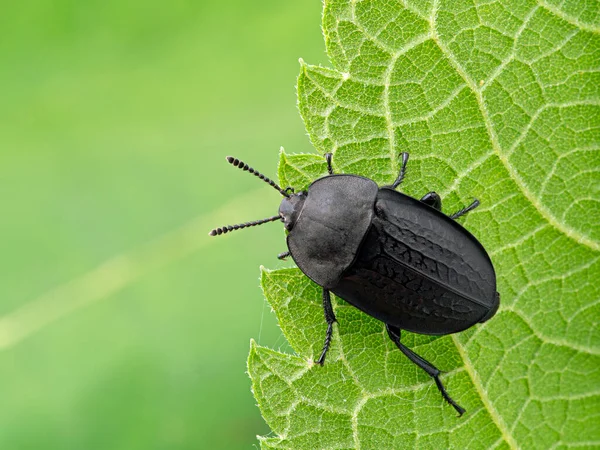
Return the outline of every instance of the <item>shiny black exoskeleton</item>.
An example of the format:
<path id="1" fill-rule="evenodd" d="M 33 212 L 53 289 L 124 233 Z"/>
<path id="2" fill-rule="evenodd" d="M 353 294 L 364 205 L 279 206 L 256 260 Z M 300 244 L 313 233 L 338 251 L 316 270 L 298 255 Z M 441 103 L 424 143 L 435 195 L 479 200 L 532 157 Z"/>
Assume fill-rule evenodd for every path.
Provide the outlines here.
<path id="1" fill-rule="evenodd" d="M 292 193 L 290 188 L 283 190 L 272 181 L 237 159 L 228 157 L 230 163 L 259 177 L 275 188 L 284 196 L 277 216 L 258 221 L 215 229 L 209 234 L 214 235 L 275 220 L 282 220 L 288 232 L 287 241 L 289 251 L 279 255 L 280 260 L 290 255 L 303 273 L 323 288 L 323 307 L 328 327 L 322 352 L 316 363 L 323 364 L 330 345 L 335 317 L 330 298 L 331 292 L 371 316 L 385 323 L 389 337 L 404 354 L 433 378 L 443 397 L 461 414 L 465 411 L 447 393 L 439 378 L 439 370 L 400 342 L 401 330 L 430 335 L 446 335 L 464 330 L 493 316 L 499 305 L 494 268 L 486 251 L 475 237 L 454 220 L 480 205 L 477 200 L 467 207 L 449 216 L 441 213 L 441 198 L 433 191 L 418 200 L 396 191 L 405 176 L 408 153 L 403 153 L 400 174 L 392 185 L 379 188 L 373 180 L 355 175 L 332 174 L 331 154 L 326 155 L 329 174 L 313 182 L 306 192 Z"/>

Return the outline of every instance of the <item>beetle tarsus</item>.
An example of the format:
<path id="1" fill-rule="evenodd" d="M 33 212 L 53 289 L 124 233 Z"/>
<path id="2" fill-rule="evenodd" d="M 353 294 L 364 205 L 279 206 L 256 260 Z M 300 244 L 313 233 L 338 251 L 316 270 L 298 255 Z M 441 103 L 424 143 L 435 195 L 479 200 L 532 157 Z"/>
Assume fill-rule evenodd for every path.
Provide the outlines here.
<path id="1" fill-rule="evenodd" d="M 327 163 L 328 174 L 331 175 L 333 175 L 334 174 L 332 166 L 332 153 L 329 152 L 325 154 L 325 158 Z"/>
<path id="2" fill-rule="evenodd" d="M 444 399 L 461 415 L 465 412 L 464 408 L 458 405 L 448 394 L 439 377 L 441 373 L 435 366 L 405 346 L 400 342 L 401 330 L 397 327 L 387 324 L 386 325 L 387 331 L 390 338 L 396 345 L 403 354 L 409 358 L 409 360 L 425 371 L 429 375 L 433 378 L 439 391 Z"/>
<path id="3" fill-rule="evenodd" d="M 409 155 L 406 151 L 401 154 L 402 159 L 402 163 L 401 168 L 399 174 L 397 178 L 391 186 L 392 189 L 396 189 L 402 182 L 405 176 L 406 172 L 406 168 L 409 156 Z"/>
<path id="4" fill-rule="evenodd" d="M 325 358 L 330 346 L 331 341 L 333 332 L 333 323 L 329 323 L 327 328 L 326 337 L 324 342 L 324 346 L 321 353 L 320 357 L 314 362 L 322 366 L 324 365 Z"/>
<path id="5" fill-rule="evenodd" d="M 449 216 L 452 219 L 456 219 L 467 214 L 469 212 L 476 208 L 480 205 L 479 199 L 475 199 L 470 205 L 464 208 Z"/>
<path id="6" fill-rule="evenodd" d="M 288 257 L 290 256 L 290 252 L 288 251 L 280 253 L 279 253 L 277 257 L 279 260 L 283 260 Z"/>
<path id="7" fill-rule="evenodd" d="M 449 396 L 442 383 L 438 376 L 433 376 L 433 377 L 438 389 L 441 393 L 444 399 L 458 412 L 460 418 L 463 414 L 467 411 L 459 405 Z"/>
<path id="8" fill-rule="evenodd" d="M 325 360 L 326 355 L 329 349 L 331 343 L 333 331 L 333 323 L 337 322 L 332 306 L 331 302 L 330 293 L 328 289 L 323 289 L 323 304 L 325 319 L 328 325 L 325 339 L 323 348 L 320 356 L 315 362 L 316 364 L 323 365 Z"/>
<path id="9" fill-rule="evenodd" d="M 428 193 L 420 199 L 421 202 L 427 204 L 427 205 L 432 207 L 437 210 L 440 211 L 442 210 L 442 200 L 440 196 L 435 192 L 433 191 Z"/>

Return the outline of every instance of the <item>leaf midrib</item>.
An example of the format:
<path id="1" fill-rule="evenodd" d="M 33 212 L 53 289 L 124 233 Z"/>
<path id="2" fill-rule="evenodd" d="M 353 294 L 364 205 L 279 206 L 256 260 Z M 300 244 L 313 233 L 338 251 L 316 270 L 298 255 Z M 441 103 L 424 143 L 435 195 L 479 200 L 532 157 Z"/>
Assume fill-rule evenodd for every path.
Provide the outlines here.
<path id="1" fill-rule="evenodd" d="M 451 335 L 452 340 L 464 364 L 465 369 L 469 375 L 474 386 L 491 418 L 500 432 L 504 440 L 512 449 L 517 450 L 519 447 L 499 412 L 496 409 L 491 402 L 483 385 L 465 349 L 458 341 L 456 335 Z"/>
<path id="2" fill-rule="evenodd" d="M 478 89 L 476 85 L 450 51 L 441 41 L 437 32 L 437 22 L 438 0 L 434 0 L 431 13 L 430 23 L 433 40 L 474 95 L 477 101 L 493 150 L 508 172 L 517 187 L 549 224 L 562 233 L 573 239 L 574 230 L 563 228 L 538 200 L 527 188 L 512 166 L 504 156 L 490 121 L 488 112 L 483 99 L 482 90 Z M 464 364 L 465 368 L 487 411 L 507 444 L 513 449 L 519 449 L 518 445 L 507 426 L 502 416 L 493 405 L 466 350 L 458 341 L 457 336 L 451 335 L 452 340 Z M 507 60 L 511 60 L 514 55 L 514 46 L 519 36 L 525 28 L 533 13 L 529 13 L 514 39 L 513 51 Z M 505 64 L 503 62 L 494 76 L 498 76 L 501 72 L 501 67 Z M 486 88 L 488 83 L 483 83 Z M 533 11 L 537 10 L 536 6 Z"/>

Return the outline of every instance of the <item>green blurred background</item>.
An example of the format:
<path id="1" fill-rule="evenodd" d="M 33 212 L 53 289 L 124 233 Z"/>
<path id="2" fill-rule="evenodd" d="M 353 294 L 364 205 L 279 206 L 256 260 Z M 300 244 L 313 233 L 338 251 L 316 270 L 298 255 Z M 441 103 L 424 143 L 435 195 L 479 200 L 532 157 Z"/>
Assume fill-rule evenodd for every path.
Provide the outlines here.
<path id="1" fill-rule="evenodd" d="M 296 107 L 295 82 L 301 57 L 312 63 L 326 63 L 320 27 L 321 2 L 313 0 L 246 2 L 104 0 L 28 0 L 3 3 L 0 30 L 0 449 L 212 449 L 253 448 L 256 434 L 268 433 L 253 399 L 245 370 L 250 337 L 278 349 L 286 346 L 259 288 L 259 265 L 282 267 L 275 255 L 285 249 L 283 228 L 277 223 L 214 239 L 206 236 L 210 227 L 275 215 L 280 196 L 274 190 L 226 164 L 224 156 L 232 154 L 274 177 L 281 144 L 290 152 L 312 151 Z"/>

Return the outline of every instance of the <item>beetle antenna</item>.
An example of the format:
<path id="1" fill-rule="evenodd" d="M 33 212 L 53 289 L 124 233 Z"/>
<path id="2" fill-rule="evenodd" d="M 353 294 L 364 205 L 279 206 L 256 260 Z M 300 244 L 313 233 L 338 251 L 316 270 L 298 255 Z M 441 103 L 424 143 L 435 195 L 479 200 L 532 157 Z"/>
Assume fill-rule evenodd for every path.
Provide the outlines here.
<path id="1" fill-rule="evenodd" d="M 231 156 L 227 156 L 226 158 L 229 163 L 245 171 L 247 171 L 264 181 L 277 190 L 285 197 L 289 197 L 289 194 L 273 181 L 259 172 L 254 169 L 247 164 L 240 160 Z"/>
<path id="2" fill-rule="evenodd" d="M 272 217 L 268 218 L 245 223 L 216 228 L 210 231 L 208 235 L 213 236 L 224 234 L 231 231 L 245 228 L 260 225 L 265 223 L 272 222 L 277 220 L 281 220 L 281 215 L 277 215 Z"/>

